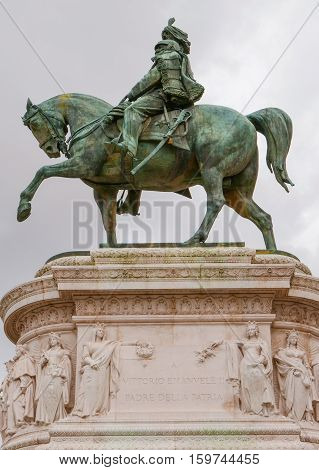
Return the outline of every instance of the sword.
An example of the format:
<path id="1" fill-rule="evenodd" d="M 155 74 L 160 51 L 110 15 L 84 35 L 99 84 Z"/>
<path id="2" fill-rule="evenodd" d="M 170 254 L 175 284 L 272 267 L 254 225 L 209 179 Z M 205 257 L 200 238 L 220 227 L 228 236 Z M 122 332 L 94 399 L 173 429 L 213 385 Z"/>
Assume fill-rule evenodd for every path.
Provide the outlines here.
<path id="1" fill-rule="evenodd" d="M 147 157 L 141 162 L 131 170 L 131 174 L 134 175 L 149 161 L 157 154 L 159 150 L 163 147 L 173 134 L 177 128 L 181 123 L 185 122 L 191 117 L 191 113 L 190 112 L 186 110 L 182 110 L 181 112 L 161 141 L 159 143 Z"/>

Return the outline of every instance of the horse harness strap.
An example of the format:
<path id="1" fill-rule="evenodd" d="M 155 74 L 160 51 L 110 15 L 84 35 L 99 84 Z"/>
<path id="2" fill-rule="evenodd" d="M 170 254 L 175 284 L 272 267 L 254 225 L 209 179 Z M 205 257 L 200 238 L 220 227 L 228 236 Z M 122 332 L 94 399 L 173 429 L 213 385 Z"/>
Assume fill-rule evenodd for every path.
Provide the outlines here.
<path id="1" fill-rule="evenodd" d="M 91 121 L 78 129 L 73 133 L 66 142 L 69 146 L 68 149 L 70 150 L 71 147 L 77 142 L 88 136 L 100 127 L 102 122 L 104 119 L 106 115 L 104 115 L 92 121 Z M 88 130 L 82 134 L 81 135 L 81 131 L 83 131 L 88 128 Z"/>
<path id="2" fill-rule="evenodd" d="M 56 127 L 52 121 L 54 119 L 61 123 L 63 126 L 67 126 L 64 121 L 54 116 L 49 115 L 46 113 L 38 106 L 33 105 L 35 112 L 29 117 L 25 123 L 27 125 L 27 121 L 37 113 L 38 113 L 48 122 L 48 126 L 50 134 L 50 138 L 38 145 L 42 148 L 47 142 L 53 138 L 57 143 L 59 149 L 68 159 L 69 155 L 67 145 L 65 141 L 64 135 L 61 135 Z"/>

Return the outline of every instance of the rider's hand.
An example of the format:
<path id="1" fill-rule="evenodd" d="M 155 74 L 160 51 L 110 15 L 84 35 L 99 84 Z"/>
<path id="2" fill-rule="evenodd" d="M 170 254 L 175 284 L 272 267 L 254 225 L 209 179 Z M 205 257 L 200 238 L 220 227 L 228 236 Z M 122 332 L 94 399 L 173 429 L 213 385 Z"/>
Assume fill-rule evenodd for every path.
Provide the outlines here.
<path id="1" fill-rule="evenodd" d="M 113 122 L 113 118 L 114 120 L 113 116 L 109 115 L 107 115 L 103 118 L 102 123 L 106 125 L 107 125 Z"/>

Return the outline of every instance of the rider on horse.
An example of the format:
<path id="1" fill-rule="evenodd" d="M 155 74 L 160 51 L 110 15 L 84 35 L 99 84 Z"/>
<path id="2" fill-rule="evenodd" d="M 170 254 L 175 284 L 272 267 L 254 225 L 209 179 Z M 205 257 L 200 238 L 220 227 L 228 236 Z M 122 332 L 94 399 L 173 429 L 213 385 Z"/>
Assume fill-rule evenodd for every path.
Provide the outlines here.
<path id="1" fill-rule="evenodd" d="M 182 109 L 193 105 L 193 103 L 200 99 L 204 91 L 204 87 L 196 82 L 193 76 L 189 61 L 190 44 L 187 34 L 172 24 L 176 21 L 172 18 L 162 32 L 162 40 L 155 45 L 155 55 L 152 59 L 154 63 L 150 70 L 131 90 L 122 102 L 111 110 L 106 118 L 106 122 L 114 120 L 124 116 L 122 135 L 124 140 L 120 144 L 116 138 L 109 144 L 109 152 L 119 151 L 123 155 L 128 153 L 133 157 L 137 154 L 138 140 L 144 124 L 147 118 L 171 109 Z M 121 207 L 119 212 L 137 215 L 140 195 L 140 191 L 130 190 L 126 201 Z"/>

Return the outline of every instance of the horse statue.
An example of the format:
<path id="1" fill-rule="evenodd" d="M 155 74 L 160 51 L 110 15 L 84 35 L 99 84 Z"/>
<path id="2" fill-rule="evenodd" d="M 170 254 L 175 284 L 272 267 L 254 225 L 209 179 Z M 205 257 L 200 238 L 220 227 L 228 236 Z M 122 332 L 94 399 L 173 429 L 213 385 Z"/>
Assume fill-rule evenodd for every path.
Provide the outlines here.
<path id="1" fill-rule="evenodd" d="M 292 121 L 285 112 L 276 108 L 266 108 L 245 116 L 238 112 L 226 107 L 210 105 L 196 105 L 187 110 L 192 114 L 187 123 L 188 131 L 186 136 L 187 149 L 179 148 L 167 142 L 136 174 L 128 176 L 123 170 L 120 154 L 107 154 L 106 147 L 112 140 L 103 123 L 105 117 L 112 107 L 101 99 L 82 94 L 70 93 L 54 97 L 36 106 L 28 99 L 26 112 L 22 119 L 38 141 L 41 149 L 51 158 L 59 158 L 63 152 L 68 159 L 60 163 L 39 168 L 31 182 L 21 194 L 17 217 L 18 221 L 23 221 L 31 214 L 31 201 L 40 185 L 46 179 L 52 177 L 79 178 L 94 190 L 94 198 L 100 210 L 107 235 L 108 246 L 116 246 L 116 228 L 117 196 L 119 190 L 145 190 L 183 193 L 193 186 L 202 185 L 207 193 L 207 210 L 200 227 L 184 245 L 204 243 L 219 212 L 225 204 L 233 209 L 240 215 L 252 221 L 261 230 L 267 250 L 276 250 L 271 217 L 252 200 L 258 171 L 257 131 L 263 134 L 267 141 L 267 164 L 279 183 L 288 192 L 287 184 L 293 185 L 286 170 L 286 160 L 292 136 Z M 155 148 L 157 142 L 141 139 L 134 164 L 136 168 Z M 72 137 L 69 146 L 66 141 L 68 130 Z"/>

